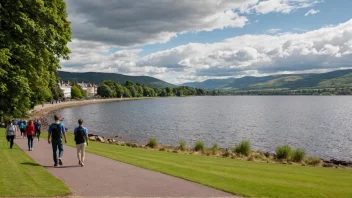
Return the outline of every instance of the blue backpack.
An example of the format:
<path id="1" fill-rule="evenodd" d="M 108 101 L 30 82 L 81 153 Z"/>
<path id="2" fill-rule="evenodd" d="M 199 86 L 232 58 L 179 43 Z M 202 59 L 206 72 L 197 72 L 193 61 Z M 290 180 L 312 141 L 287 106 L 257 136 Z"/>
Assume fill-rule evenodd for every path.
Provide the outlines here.
<path id="1" fill-rule="evenodd" d="M 21 122 L 20 124 L 20 128 L 23 129 L 24 129 L 26 125 L 25 126 L 25 122 Z"/>

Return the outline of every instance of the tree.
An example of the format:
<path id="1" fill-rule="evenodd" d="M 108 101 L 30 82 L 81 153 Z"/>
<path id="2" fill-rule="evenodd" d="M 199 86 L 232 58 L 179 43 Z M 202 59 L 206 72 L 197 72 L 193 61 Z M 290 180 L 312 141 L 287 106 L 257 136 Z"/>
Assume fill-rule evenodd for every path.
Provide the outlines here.
<path id="1" fill-rule="evenodd" d="M 138 93 L 135 88 L 134 86 L 131 86 L 127 88 L 131 91 L 130 92 L 132 97 L 137 97 Z"/>
<path id="2" fill-rule="evenodd" d="M 124 90 L 124 97 L 131 97 L 131 93 L 129 89 L 128 88 L 124 86 L 123 88 Z"/>
<path id="3" fill-rule="evenodd" d="M 171 87 L 167 87 L 166 90 L 167 96 L 172 96 L 173 94 L 173 88 Z"/>
<path id="4" fill-rule="evenodd" d="M 0 25 L 1 29 L 0 34 L 0 115 L 7 116 L 22 117 L 35 105 L 44 101 L 48 98 L 53 98 L 53 93 L 55 84 L 50 83 L 51 79 L 57 77 L 52 73 L 56 74 L 59 64 L 59 59 L 68 59 L 69 50 L 67 44 L 71 38 L 71 34 L 70 23 L 67 19 L 65 0 L 42 1 L 44 0 L 2 0 L 0 3 Z"/>
<path id="5" fill-rule="evenodd" d="M 114 93 L 111 89 L 110 87 L 105 84 L 101 84 L 98 88 L 97 90 L 97 94 L 102 97 L 114 97 Z"/>
<path id="6" fill-rule="evenodd" d="M 125 92 L 123 86 L 121 85 L 122 84 L 116 83 L 115 87 L 116 87 L 115 93 L 116 91 L 116 96 L 119 97 L 123 96 Z"/>
<path id="7" fill-rule="evenodd" d="M 133 86 L 135 84 L 131 81 L 126 81 L 125 84 L 125 86 Z"/>
<path id="8" fill-rule="evenodd" d="M 82 98 L 82 93 L 79 86 L 75 85 L 76 86 L 72 86 L 71 89 L 71 98 Z"/>

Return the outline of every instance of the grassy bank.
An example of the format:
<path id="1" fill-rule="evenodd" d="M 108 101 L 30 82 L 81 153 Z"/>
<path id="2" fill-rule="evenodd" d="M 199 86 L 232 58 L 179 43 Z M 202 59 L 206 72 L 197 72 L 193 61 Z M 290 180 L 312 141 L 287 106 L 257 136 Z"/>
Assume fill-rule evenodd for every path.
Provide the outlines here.
<path id="1" fill-rule="evenodd" d="M 17 196 L 15 197 L 42 196 L 61 196 L 65 195 L 70 194 L 70 191 L 61 181 L 54 177 L 49 173 L 42 167 L 36 163 L 24 152 L 16 145 L 14 145 L 13 149 L 9 149 L 9 145 L 5 138 L 5 130 L 1 127 L 0 132 L 0 197 Z"/>
<path id="2" fill-rule="evenodd" d="M 244 161 L 226 158 L 209 157 L 196 155 L 183 154 L 136 148 L 127 147 L 110 144 L 106 144 L 94 142 L 90 142 L 90 144 L 87 148 L 87 152 L 95 154 L 144 168 L 160 172 L 182 178 L 236 194 L 251 197 L 347 197 L 351 197 L 352 193 L 352 169 L 338 169 L 292 165 L 288 165 L 254 162 Z M 69 134 L 69 146 L 75 146 L 72 134 Z"/>

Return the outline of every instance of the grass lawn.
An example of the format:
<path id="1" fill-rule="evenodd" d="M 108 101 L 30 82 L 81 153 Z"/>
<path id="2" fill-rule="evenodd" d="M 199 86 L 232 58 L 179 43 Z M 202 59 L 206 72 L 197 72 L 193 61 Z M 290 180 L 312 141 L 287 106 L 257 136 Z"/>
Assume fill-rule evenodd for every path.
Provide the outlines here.
<path id="1" fill-rule="evenodd" d="M 340 169 L 292 165 L 270 164 L 266 163 L 242 161 L 233 159 L 201 156 L 185 154 L 181 154 L 127 147 L 109 144 L 90 142 L 86 152 L 88 152 L 144 168 L 164 173 L 209 186 L 238 195 L 253 197 L 283 197 L 287 198 L 320 197 L 345 197 L 352 198 L 352 169 Z M 75 146 L 73 139 L 73 134 L 68 134 L 69 146 Z"/>
<path id="2" fill-rule="evenodd" d="M 14 145 L 13 149 L 9 149 L 9 145 L 5 138 L 5 128 L 0 128 L 0 197 L 6 197 L 13 196 L 17 197 L 40 196 L 61 196 L 70 194 L 70 191 L 66 185 L 46 171 L 44 168 L 39 165 L 34 161 L 24 152 L 15 144 Z"/>

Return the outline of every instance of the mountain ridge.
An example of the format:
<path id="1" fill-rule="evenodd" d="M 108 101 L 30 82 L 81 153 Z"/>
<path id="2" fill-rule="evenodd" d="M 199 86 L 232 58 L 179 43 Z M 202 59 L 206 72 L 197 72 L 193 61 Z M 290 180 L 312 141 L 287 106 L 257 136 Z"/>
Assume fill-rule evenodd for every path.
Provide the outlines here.
<path id="1" fill-rule="evenodd" d="M 301 88 L 309 88 L 313 87 L 324 88 L 331 88 L 352 86 L 352 69 L 347 70 L 338 70 L 330 72 L 322 73 L 296 74 L 286 74 L 266 76 L 261 77 L 247 76 L 240 78 L 214 79 L 209 79 L 202 82 L 190 82 L 182 84 L 182 86 L 187 86 L 196 88 L 209 89 L 229 90 L 234 89 L 242 89 L 246 90 L 251 89 L 259 89 L 282 88 L 292 89 Z"/>
<path id="2" fill-rule="evenodd" d="M 58 71 L 58 76 L 61 80 L 68 81 L 75 81 L 79 82 L 84 81 L 82 82 L 100 83 L 104 81 L 105 80 L 111 80 L 115 82 L 119 82 L 123 84 L 127 81 L 131 81 L 135 83 L 139 83 L 148 85 L 154 88 L 176 87 L 177 86 L 153 77 L 147 76 L 131 76 L 115 73 L 111 73 L 89 72 L 83 72 L 85 73 L 76 72 Z"/>

